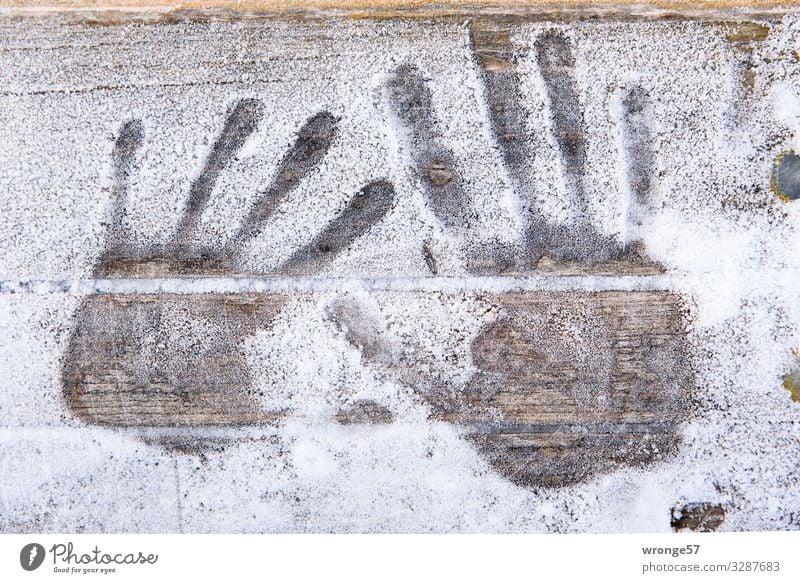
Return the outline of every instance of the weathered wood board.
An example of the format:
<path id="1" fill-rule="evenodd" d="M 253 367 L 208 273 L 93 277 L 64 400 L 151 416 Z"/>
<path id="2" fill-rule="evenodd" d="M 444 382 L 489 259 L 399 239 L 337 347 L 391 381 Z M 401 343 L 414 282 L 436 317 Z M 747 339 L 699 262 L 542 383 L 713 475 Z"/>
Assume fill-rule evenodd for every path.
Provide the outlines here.
<path id="1" fill-rule="evenodd" d="M 0 312 L 0 431 L 0 466 L 7 468 L 0 530 L 240 531 L 687 531 L 797 528 L 798 300 L 789 272 L 799 265 L 790 241 L 798 226 L 798 10 L 771 2 L 648 0 L 640 5 L 618 2 L 461 1 L 220 1 L 18 3 L 0 2 Z"/>
<path id="2" fill-rule="evenodd" d="M 397 26 L 410 38 L 396 44 L 394 24 L 365 25 L 340 18 L 326 31 L 324 17 L 289 19 L 280 48 L 265 42 L 280 16 L 227 19 L 198 30 L 190 15 L 156 33 L 142 25 L 147 38 L 134 48 L 112 20 L 100 33 L 109 53 L 141 51 L 136 67 L 119 62 L 107 84 L 75 58 L 55 89 L 34 75 L 24 78 L 6 99 L 88 99 L 87 110 L 101 103 L 107 135 L 97 173 L 104 181 L 103 242 L 85 272 L 110 284 L 111 291 L 87 296 L 77 311 L 74 331 L 62 361 L 63 396 L 70 412 L 87 423 L 116 427 L 176 429 L 179 442 L 205 447 L 192 428 L 278 424 L 292 412 L 266 406 L 244 345 L 275 322 L 298 297 L 328 303 L 316 313 L 360 352 L 360 363 L 412 391 L 434 421 L 453 424 L 499 473 L 522 487 L 561 487 L 622 466 L 640 466 L 662 460 L 676 452 L 693 387 L 681 297 L 646 280 L 666 268 L 650 258 L 641 234 L 649 216 L 670 203 L 662 181 L 681 182 L 657 163 L 657 146 L 672 139 L 663 122 L 667 73 L 649 79 L 640 63 L 632 71 L 614 70 L 601 97 L 588 91 L 580 60 L 592 31 L 576 35 L 543 14 L 484 12 L 464 22 L 449 14 L 445 41 L 460 49 L 458 66 L 469 70 L 474 87 L 451 103 L 446 75 L 452 65 L 435 50 L 419 57 L 412 50 L 436 27 L 423 19 Z M 389 294 L 426 294 L 444 305 L 477 296 L 493 310 L 473 314 L 474 333 L 454 334 L 472 372 L 466 381 L 428 374 L 411 335 L 395 337 L 386 322 L 347 298 L 330 299 L 339 287 Z M 210 284 L 207 292 L 150 293 L 144 280 L 200 281 L 214 278 L 232 286 L 249 277 L 271 282 L 272 291 L 229 293 Z M 369 399 L 344 404 L 330 418 L 343 426 L 395 423 L 395 410 Z M 63 30 L 47 29 L 56 53 L 74 43 L 82 55 L 95 30 L 73 23 Z M 401 238 L 414 241 L 400 268 L 385 260 L 375 276 L 371 249 L 398 246 Z M 253 261 L 253 244 L 273 233 L 286 246 L 272 263 Z M 183 89 L 203 102 L 202 135 L 192 136 L 174 119 L 195 121 L 195 107 L 181 103 Z M 525 291 L 527 278 L 570 280 L 555 291 Z M 184 166 L 168 197 L 158 189 L 170 177 L 161 158 Z M 618 277 L 612 291 L 592 291 L 584 275 Z M 179 67 L 159 51 L 177 42 L 176 57 L 189 64 L 201 50 L 203 66 Z M 462 126 L 456 109 L 465 103 L 478 114 Z M 354 77 L 333 92 L 326 86 L 341 73 Z M 760 29 L 755 34 L 727 39 L 730 44 L 756 42 Z M 147 103 L 117 113 L 115 100 Z M 460 277 L 469 291 L 452 292 L 452 280 Z M 389 289 L 395 280 L 410 282 L 408 292 Z M 26 55 L 33 50 L 23 38 L 13 48 Z M 129 283 L 127 292 L 112 291 L 116 280 Z M 217 26 L 233 32 L 217 44 Z M 179 139 L 195 139 L 191 157 Z M 386 43 L 377 59 L 370 43 Z M 707 23 L 721 37 L 727 25 Z M 329 288 L 324 300 L 314 285 Z M 483 156 L 470 158 L 477 143 Z M 304 221 L 315 212 L 325 220 Z"/>
<path id="3" fill-rule="evenodd" d="M 274 296 L 212 295 L 207 296 L 153 295 L 92 296 L 85 301 L 77 315 L 77 324 L 66 356 L 63 377 L 65 396 L 75 415 L 92 423 L 123 426 L 235 425 L 263 422 L 275 417 L 274 413 L 260 411 L 257 400 L 249 391 L 248 375 L 241 347 L 243 338 L 269 323 L 286 299 Z M 179 329 L 187 323 L 214 326 L 214 333 L 193 338 L 192 329 Z"/>
<path id="4" fill-rule="evenodd" d="M 677 428 L 686 411 L 692 380 L 685 346 L 683 317 L 678 297 L 666 292 L 556 292 L 485 295 L 481 299 L 493 306 L 492 316 L 468 342 L 475 372 L 466 384 L 428 380 L 414 354 L 413 340 L 401 339 L 399 349 L 383 321 L 360 313 L 357 304 L 332 302 L 320 315 L 343 330 L 348 341 L 360 349 L 364 365 L 388 370 L 431 408 L 431 418 L 463 427 L 466 435 L 501 473 L 521 485 L 562 486 L 622 464 L 642 466 L 671 454 L 680 441 Z M 77 325 L 66 357 L 63 378 L 67 402 L 75 415 L 92 423 L 123 426 L 155 426 L 240 425 L 277 421 L 284 412 L 264 410 L 251 386 L 250 374 L 241 349 L 244 338 L 259 329 L 269 329 L 271 320 L 291 296 L 279 294 L 223 295 L 99 295 L 88 298 L 77 315 Z M 335 415 L 342 424 L 392 422 L 392 412 L 375 403 L 360 403 Z M 212 341 L 192 339 L 193 324 L 204 332 L 213 328 Z M 459 301 L 457 296 L 443 296 L 441 302 Z M 176 322 L 189 322 L 176 331 Z"/>
<path id="5" fill-rule="evenodd" d="M 433 83 L 410 58 L 386 72 L 379 88 L 387 110 L 394 116 L 402 148 L 408 151 L 416 179 L 433 214 L 445 229 L 465 243 L 465 264 L 470 273 L 481 275 L 574 274 L 615 274 L 648 275 L 662 273 L 664 268 L 649 258 L 639 240 L 625 240 L 596 228 L 586 187 L 590 169 L 586 107 L 579 95 L 575 41 L 555 28 L 541 35 L 532 47 L 521 46 L 515 36 L 525 34 L 525 27 L 542 16 L 523 12 L 498 15 L 479 13 L 469 23 L 469 49 L 480 72 L 488 123 L 511 188 L 520 200 L 519 218 L 523 224 L 521 240 L 468 245 L 474 235 L 474 225 L 487 210 L 473 204 L 466 176 L 453 149 L 441 136 L 441 114 L 433 103 Z M 242 97 L 229 106 L 205 156 L 204 164 L 186 192 L 182 215 L 170 238 L 146 247 L 136 246 L 125 226 L 130 217 L 130 184 L 142 172 L 140 155 L 148 146 L 152 128 L 134 112 L 134 118 L 119 124 L 110 158 L 112 180 L 108 240 L 95 272 L 101 277 L 145 277 L 230 275 L 315 275 L 397 207 L 396 184 L 382 176 L 361 184 L 348 203 L 312 241 L 270 271 L 255 270 L 240 261 L 243 250 L 260 235 L 286 200 L 324 165 L 343 129 L 343 119 L 324 108 L 305 120 L 282 155 L 270 183 L 261 186 L 249 210 L 231 237 L 225 242 L 199 240 L 198 227 L 223 174 L 234 166 L 248 140 L 272 120 L 265 115 L 265 103 L 262 97 Z M 641 216 L 654 207 L 658 180 L 654 159 L 653 98 L 645 87 L 627 86 L 621 105 L 621 168 L 625 173 L 632 198 L 626 222 L 641 228 Z M 542 154 L 542 136 L 530 126 L 531 113 L 521 78 L 526 62 L 533 59 L 543 78 L 551 126 L 540 133 L 552 132 L 571 210 L 575 216 L 567 223 L 555 222 L 542 211 L 541 194 L 530 188 L 538 179 L 533 168 Z M 719 23 L 730 43 L 744 49 L 763 40 L 767 26 L 760 23 Z M 429 246 L 420 249 L 431 275 L 442 275 L 439 262 Z M 204 70 L 199 80 L 179 79 L 172 82 L 230 84 L 236 79 L 214 80 Z M 290 60 L 305 49 L 288 46 L 282 58 Z M 105 41 L 121 50 L 126 50 L 124 38 Z M 125 90 L 124 84 L 97 90 Z M 47 90 L 32 84 L 33 94 Z M 220 61 L 207 69 L 223 68 Z"/>

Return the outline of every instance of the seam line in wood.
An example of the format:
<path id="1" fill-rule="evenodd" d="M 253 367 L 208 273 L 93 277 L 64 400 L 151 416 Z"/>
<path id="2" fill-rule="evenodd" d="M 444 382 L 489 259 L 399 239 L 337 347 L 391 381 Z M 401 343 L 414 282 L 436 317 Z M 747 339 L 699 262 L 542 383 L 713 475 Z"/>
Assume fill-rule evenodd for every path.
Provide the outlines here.
<path id="1" fill-rule="evenodd" d="M 0 294 L 36 294 L 59 293 L 92 294 L 229 294 L 345 291 L 350 290 L 454 292 L 486 291 L 495 292 L 522 291 L 649 291 L 674 289 L 686 276 L 679 274 L 664 275 L 582 275 L 524 276 L 406 277 L 342 278 L 233 277 L 106 279 L 0 281 Z"/>

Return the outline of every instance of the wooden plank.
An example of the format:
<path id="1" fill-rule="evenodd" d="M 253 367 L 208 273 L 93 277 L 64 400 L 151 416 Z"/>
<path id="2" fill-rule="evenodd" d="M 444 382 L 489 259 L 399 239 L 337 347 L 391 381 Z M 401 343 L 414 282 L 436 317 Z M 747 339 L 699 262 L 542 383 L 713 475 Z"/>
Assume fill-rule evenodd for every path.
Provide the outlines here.
<path id="1" fill-rule="evenodd" d="M 585 126 L 574 75 L 574 56 L 577 49 L 561 32 L 545 31 L 532 46 L 515 46 L 514 35 L 539 17 L 526 13 L 483 15 L 470 20 L 471 47 L 480 69 L 490 126 L 514 192 L 524 208 L 519 217 L 525 223 L 523 241 L 484 244 L 466 249 L 465 263 L 469 272 L 487 275 L 508 274 L 618 274 L 641 275 L 662 273 L 663 268 L 647 257 L 639 242 L 599 233 L 588 213 L 585 189 L 587 162 Z M 129 183 L 136 172 L 135 156 L 148 143 L 148 119 L 121 120 L 111 158 L 113 207 L 107 244 L 95 274 L 105 277 L 146 277 L 254 274 L 236 261 L 238 253 L 249 239 L 256 237 L 284 198 L 325 161 L 341 121 L 328 111 L 321 111 L 305 121 L 284 153 L 272 183 L 263 188 L 243 222 L 223 250 L 214 247 L 214 241 L 197 241 L 195 229 L 219 178 L 252 133 L 272 120 L 262 118 L 262 97 L 242 99 L 229 110 L 205 155 L 203 167 L 188 189 L 185 207 L 172 239 L 143 249 L 135 248 L 125 230 Z M 439 222 L 454 237 L 469 242 L 472 231 L 459 231 L 468 215 L 480 215 L 483 209 L 470 207 L 454 148 L 436 133 L 437 112 L 432 111 L 429 86 L 437 80 L 424 79 L 412 63 L 402 63 L 387 73 L 383 88 L 392 109 L 409 137 L 407 146 L 421 179 L 421 186 Z M 549 223 L 537 207 L 531 188 L 531 163 L 538 155 L 527 125 L 526 99 L 520 83 L 517 62 L 530 56 L 542 70 L 558 152 L 563 162 L 565 182 L 578 218 L 570 225 Z M 392 203 L 394 185 L 377 179 L 354 190 L 353 198 L 376 202 L 355 221 L 352 207 L 330 223 L 334 236 L 316 240 L 269 275 L 314 275 L 328 266 L 334 257 L 383 220 Z M 629 146 L 627 171 L 637 204 L 646 209 L 655 180 L 653 174 L 652 133 L 646 123 L 653 116 L 641 114 L 649 107 L 649 95 L 634 86 L 623 101 L 624 111 L 621 132 Z M 766 25 L 750 22 L 730 27 L 728 40 L 737 45 L 763 41 L 769 30 Z M 152 69 L 158 75 L 170 75 L 171 82 L 222 83 L 205 75 L 213 66 L 175 71 Z M 429 246 L 420 253 L 433 276 L 443 270 Z M 316 45 L 310 42 L 286 48 L 287 56 Z M 76 47 L 72 63 L 90 58 Z M 124 49 L 121 39 L 105 41 Z M 376 198 L 362 197 L 363 192 L 380 193 Z M 79 68 L 73 80 L 89 74 Z"/>
<path id="2" fill-rule="evenodd" d="M 480 332 L 458 340 L 475 371 L 464 384 L 428 374 L 412 338 L 394 338 L 387 323 L 351 299 L 340 298 L 320 312 L 361 354 L 362 366 L 375 368 L 414 391 L 435 421 L 453 424 L 499 473 L 522 486 L 560 487 L 621 466 L 639 466 L 659 461 L 675 452 L 693 383 L 680 298 L 666 291 L 478 293 L 491 310 L 475 316 Z M 212 445 L 192 436 L 192 427 L 226 427 L 277 422 L 289 412 L 265 409 L 252 383 L 243 348 L 246 339 L 270 324 L 295 294 L 117 294 L 87 296 L 76 316 L 76 326 L 63 363 L 64 397 L 69 408 L 80 420 L 108 426 L 178 428 L 173 447 L 201 449 Z M 535 17 L 515 14 L 473 18 L 470 23 L 471 47 L 484 89 L 489 128 L 516 197 L 522 202 L 524 234 L 519 244 L 479 244 L 465 251 L 466 274 L 559 276 L 603 274 L 644 276 L 663 272 L 635 242 L 623 243 L 594 229 L 587 199 L 587 132 L 576 83 L 573 41 L 555 29 L 544 31 L 531 46 L 517 46 L 514 39 Z M 249 138 L 265 123 L 263 95 L 233 101 L 209 143 L 202 166 L 188 186 L 183 214 L 169 239 L 142 249 L 125 230 L 129 185 L 147 140 L 147 119 L 120 120 L 110 162 L 112 207 L 108 239 L 93 274 L 105 278 L 173 278 L 253 275 L 238 263 L 237 253 L 263 230 L 283 200 L 323 164 L 345 120 L 326 110 L 311 111 L 276 159 L 277 170 L 258 192 L 228 241 L 215 246 L 197 236 L 198 226 L 221 174 L 232 165 Z M 432 107 L 431 83 L 413 63 L 399 60 L 382 78 L 381 98 L 402 131 L 398 132 L 426 202 L 441 227 L 456 239 L 469 241 L 475 212 L 455 149 L 438 129 L 442 112 Z M 373 177 L 353 190 L 351 199 L 303 245 L 267 274 L 288 284 L 294 276 L 320 277 L 335 258 L 387 217 L 401 194 L 390 181 Z M 536 148 L 517 62 L 531 58 L 542 72 L 552 135 L 576 218 L 570 224 L 550 224 L 530 188 Z M 621 134 L 628 150 L 626 171 L 636 205 L 648 206 L 653 185 L 650 97 L 633 86 L 624 95 Z M 331 415 L 341 426 L 394 424 L 395 413 L 376 401 L 357 401 Z M 464 272 L 444 272 L 427 241 L 420 255 L 432 278 Z M 760 39 L 763 29 L 743 27 L 730 42 Z M 433 292 L 445 302 L 463 301 L 463 295 Z M 198 73 L 177 71 L 175 80 Z M 361 271 L 343 274 L 358 281 Z"/>
<path id="3" fill-rule="evenodd" d="M 538 154 L 528 123 L 529 114 L 518 68 L 526 52 L 512 41 L 523 19 L 507 17 L 473 19 L 470 24 L 471 46 L 481 72 L 489 121 L 514 190 L 525 206 L 525 250 L 513 257 L 495 248 L 472 258 L 471 270 L 483 273 L 542 271 L 566 274 L 587 273 L 619 273 L 644 274 L 660 272 L 659 266 L 646 258 L 637 242 L 622 245 L 611 237 L 598 234 L 590 219 L 584 187 L 584 176 L 586 172 L 586 129 L 575 81 L 573 48 L 565 36 L 555 31 L 546 32 L 536 42 L 533 52 L 542 73 L 549 99 L 553 130 L 565 171 L 565 179 L 577 216 L 573 224 L 567 226 L 550 224 L 539 207 L 530 184 L 535 182 L 533 166 Z M 646 128 L 639 123 L 630 128 L 636 136 L 634 151 L 629 153 L 635 163 L 636 183 L 648 182 L 648 189 L 636 188 L 640 204 L 647 205 L 652 158 L 646 155 L 650 146 Z"/>
<path id="4" fill-rule="evenodd" d="M 525 123 L 524 100 L 515 68 L 516 56 L 508 22 L 478 19 L 471 24 L 472 45 L 483 74 L 490 121 L 515 190 L 526 205 L 524 245 L 488 245 L 471 252 L 466 259 L 469 271 L 485 275 L 539 273 L 567 275 L 582 274 L 656 274 L 664 270 L 645 256 L 636 241 L 623 246 L 611 236 L 598 234 L 589 219 L 583 184 L 586 162 L 583 120 L 572 71 L 572 48 L 562 35 L 545 34 L 535 49 L 549 88 L 556 136 L 577 215 L 576 222 L 568 226 L 549 223 L 536 207 L 530 190 L 532 161 L 537 155 Z M 113 170 L 112 207 L 107 245 L 95 271 L 102 277 L 152 277 L 202 275 L 249 275 L 237 261 L 238 254 L 249 241 L 257 236 L 284 199 L 324 159 L 338 130 L 338 120 L 328 112 L 320 112 L 306 121 L 280 163 L 273 182 L 261 192 L 239 229 L 221 249 L 196 240 L 196 227 L 222 170 L 230 163 L 261 120 L 262 103 L 249 97 L 233 105 L 207 156 L 202 171 L 190 187 L 184 213 L 171 240 L 145 249 L 134 247 L 125 228 L 129 183 L 135 168 L 134 159 L 147 140 L 142 119 L 125 122 L 119 130 L 111 157 Z M 465 236 L 469 217 L 480 210 L 470 208 L 453 152 L 435 134 L 436 121 L 427 84 L 414 66 L 405 63 L 394 70 L 386 82 L 389 105 L 408 138 L 408 145 L 425 193 L 440 224 Z M 380 179 L 364 186 L 349 205 L 311 245 L 274 270 L 273 275 L 314 275 L 384 218 L 394 201 L 394 185 Z M 650 183 L 647 130 L 634 122 L 628 130 L 637 137 L 632 155 L 638 183 Z M 424 258 L 432 275 L 437 272 L 435 259 L 427 248 Z M 647 204 L 645 189 L 640 189 L 640 203 Z"/>
<path id="5" fill-rule="evenodd" d="M 525 224 L 522 245 L 496 243 L 469 250 L 465 260 L 470 272 L 484 275 L 537 273 L 567 275 L 584 274 L 620 274 L 643 275 L 661 273 L 663 268 L 646 257 L 638 241 L 621 243 L 613 236 L 598 233 L 589 216 L 584 184 L 587 163 L 584 119 L 575 84 L 573 47 L 561 33 L 545 32 L 532 49 L 541 69 L 548 92 L 554 135 L 565 172 L 564 178 L 577 216 L 571 225 L 550 223 L 539 209 L 530 185 L 535 181 L 531 167 L 538 154 L 526 121 L 525 101 L 516 65 L 522 55 L 511 39 L 515 29 L 529 20 L 519 17 L 474 19 L 471 23 L 471 46 L 482 73 L 489 121 L 514 190 L 525 208 L 521 215 Z M 281 203 L 323 161 L 338 132 L 339 120 L 325 110 L 307 120 L 282 158 L 272 183 L 262 190 L 239 228 L 222 249 L 197 239 L 196 226 L 223 169 L 231 163 L 247 139 L 263 121 L 261 100 L 247 97 L 230 108 L 200 172 L 191 185 L 181 219 L 171 240 L 143 249 L 133 246 L 125 229 L 130 179 L 136 170 L 134 160 L 147 141 L 144 121 L 136 118 L 121 125 L 111 157 L 113 170 L 112 205 L 108 241 L 95 273 L 104 277 L 147 277 L 252 274 L 237 261 L 240 251 L 262 230 Z M 439 136 L 429 83 L 412 63 L 403 63 L 390 72 L 385 82 L 388 105 L 400 125 L 426 197 L 440 224 L 458 238 L 470 238 L 469 219 L 482 211 L 471 206 L 454 152 Z M 275 269 L 271 275 L 314 275 L 382 220 L 394 202 L 394 184 L 377 179 L 355 193 L 352 204 L 308 247 Z M 638 206 L 647 207 L 652 183 L 649 127 L 640 111 L 647 106 L 647 96 L 635 90 L 628 97 L 624 132 L 631 137 L 631 175 Z M 438 273 L 436 260 L 428 247 L 423 252 L 430 274 Z"/>
<path id="6" fill-rule="evenodd" d="M 476 370 L 465 387 L 428 378 L 417 360 L 402 357 L 414 352 L 413 340 L 392 338 L 384 321 L 364 313 L 356 302 L 334 302 L 323 316 L 346 331 L 345 338 L 360 350 L 364 366 L 380 367 L 414 390 L 431 409 L 431 419 L 456 424 L 499 472 L 520 485 L 563 486 L 620 465 L 644 465 L 670 456 L 679 443 L 677 425 L 684 416 L 692 383 L 679 298 L 667 292 L 560 292 L 556 293 L 514 293 L 483 296 L 496 315 L 484 323 L 476 337 L 464 340 Z M 264 411 L 252 391 L 242 348 L 243 340 L 258 329 L 266 328 L 290 295 L 142 295 L 90 296 L 78 312 L 76 329 L 64 362 L 64 396 L 75 415 L 92 423 L 125 426 L 223 426 L 262 423 L 281 418 L 283 411 Z M 377 403 L 357 403 L 335 416 L 341 424 L 392 423 L 393 414 Z M 191 328 L 173 331 L 174 321 L 187 321 L 215 331 L 198 341 Z M 443 301 L 457 301 L 462 298 L 450 295 Z"/>
<path id="7" fill-rule="evenodd" d="M 62 377 L 65 398 L 72 412 L 78 417 L 91 423 L 120 426 L 178 426 L 251 424 L 275 419 L 276 413 L 260 411 L 256 397 L 249 392 L 249 379 L 241 344 L 243 338 L 269 323 L 287 299 L 279 296 L 210 294 L 205 296 L 177 295 L 138 295 L 90 296 L 84 302 L 76 315 L 76 325 L 64 361 Z M 197 330 L 179 328 L 185 322 L 211 330 L 200 342 Z"/>

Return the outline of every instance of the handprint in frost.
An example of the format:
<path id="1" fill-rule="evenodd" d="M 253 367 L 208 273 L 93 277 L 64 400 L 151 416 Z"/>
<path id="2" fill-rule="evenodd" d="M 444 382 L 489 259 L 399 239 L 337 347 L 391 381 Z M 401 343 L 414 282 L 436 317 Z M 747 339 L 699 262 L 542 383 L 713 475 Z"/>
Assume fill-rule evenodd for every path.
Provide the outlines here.
<path id="1" fill-rule="evenodd" d="M 202 170 L 190 188 L 184 212 L 176 231 L 168 242 L 148 248 L 136 248 L 125 228 L 125 217 L 128 200 L 128 181 L 135 167 L 135 157 L 145 140 L 143 124 L 137 120 L 126 123 L 118 136 L 112 155 L 114 165 L 112 194 L 113 206 L 107 246 L 98 264 L 96 274 L 103 276 L 161 276 L 241 274 L 236 264 L 237 256 L 263 229 L 274 212 L 294 189 L 321 163 L 336 137 L 339 120 L 326 111 L 313 116 L 299 129 L 295 142 L 280 162 L 271 184 L 261 192 L 239 228 L 223 246 L 198 241 L 197 228 L 221 172 L 229 166 L 262 119 L 262 106 L 257 99 L 240 100 L 229 112 L 222 130 L 213 145 Z M 275 272 L 310 273 L 329 263 L 383 217 L 391 207 L 394 199 L 394 188 L 390 182 L 382 179 L 368 183 L 357 193 L 336 219 L 307 246 L 298 250 L 285 264 L 278 267 Z"/>
<path id="2" fill-rule="evenodd" d="M 163 426 L 254 423 L 274 418 L 282 412 L 263 412 L 253 389 L 241 347 L 246 337 L 267 326 L 288 299 L 285 295 L 245 294 L 97 294 L 85 298 L 77 313 L 76 324 L 63 366 L 64 395 L 74 414 L 93 423 L 129 426 L 146 425 Z M 129 180 L 136 167 L 136 157 L 146 139 L 144 126 L 138 119 L 123 124 L 112 151 L 113 171 L 112 208 L 108 241 L 95 273 L 104 277 L 236 274 L 236 259 L 242 248 L 262 231 L 273 212 L 308 174 L 321 163 L 336 136 L 338 120 L 327 111 L 314 115 L 298 130 L 296 141 L 281 161 L 270 185 L 260 193 L 239 230 L 223 245 L 204 245 L 197 240 L 197 225 L 222 171 L 226 169 L 262 120 L 262 106 L 257 99 L 243 99 L 229 111 L 223 127 L 212 146 L 203 169 L 191 186 L 182 219 L 171 239 L 158 246 L 140 249 L 132 244 L 125 227 Z M 395 199 L 392 183 L 382 179 L 367 183 L 326 227 L 275 271 L 279 273 L 308 274 L 320 271 L 386 215 Z"/>
<path id="3" fill-rule="evenodd" d="M 496 470 L 519 485 L 559 487 L 624 464 L 638 466 L 664 458 L 676 449 L 691 380 L 680 301 L 672 292 L 583 292 L 578 290 L 553 293 L 435 294 L 442 304 L 469 301 L 488 307 L 473 338 L 451 329 L 474 371 L 470 379 L 460 384 L 438 374 L 429 358 L 438 355 L 455 362 L 464 357 L 442 349 L 423 351 L 415 338 L 394 336 L 381 315 L 370 315 L 354 300 L 336 297 L 319 314 L 361 354 L 361 364 L 384 378 L 409 388 L 429 410 L 431 419 L 456 424 Z M 285 411 L 265 411 L 247 371 L 243 346 L 247 337 L 267 327 L 289 299 L 288 294 L 99 294 L 84 299 L 63 369 L 66 400 L 77 415 L 95 423 L 130 426 L 233 425 L 265 422 L 285 415 Z M 553 261 L 566 273 L 604 269 L 632 273 L 659 272 L 641 254 L 637 244 L 599 234 L 592 225 L 584 184 L 587 160 L 584 122 L 574 77 L 574 59 L 569 41 L 557 32 L 544 32 L 533 45 L 533 56 L 541 69 L 551 112 L 551 129 L 576 217 L 569 226 L 549 223 L 530 189 L 535 148 L 528 132 L 520 85 L 507 35 L 472 26 L 472 42 L 484 83 L 490 124 L 512 186 L 522 201 L 524 232 L 522 244 L 473 245 L 464 262 L 468 272 L 515 273 L 542 270 L 542 259 Z M 241 275 L 237 260 L 243 248 L 263 231 L 278 206 L 320 164 L 337 136 L 338 119 L 325 111 L 314 115 L 297 131 L 297 140 L 281 160 L 271 184 L 259 194 L 241 226 L 223 245 L 199 242 L 198 224 L 219 178 L 261 122 L 262 108 L 258 100 L 244 99 L 232 108 L 201 172 L 190 188 L 184 214 L 172 238 L 151 248 L 134 248 L 124 228 L 128 183 L 146 136 L 141 121 L 125 123 L 113 149 L 113 207 L 109 240 L 96 270 L 99 276 Z M 424 198 L 442 228 L 456 237 L 468 238 L 476 213 L 454 152 L 441 135 L 430 89 L 417 66 L 405 62 L 386 76 L 386 98 Z M 381 178 L 365 185 L 333 220 L 271 273 L 286 275 L 317 275 L 388 213 L 396 196 L 391 182 Z M 649 95 L 637 87 L 623 95 L 621 127 L 631 196 L 627 222 L 635 227 L 652 194 Z M 384 404 L 364 399 L 345 406 L 333 417 L 341 424 L 392 423 L 395 415 Z M 427 240 L 421 254 L 432 275 L 440 273 L 437 258 Z"/>

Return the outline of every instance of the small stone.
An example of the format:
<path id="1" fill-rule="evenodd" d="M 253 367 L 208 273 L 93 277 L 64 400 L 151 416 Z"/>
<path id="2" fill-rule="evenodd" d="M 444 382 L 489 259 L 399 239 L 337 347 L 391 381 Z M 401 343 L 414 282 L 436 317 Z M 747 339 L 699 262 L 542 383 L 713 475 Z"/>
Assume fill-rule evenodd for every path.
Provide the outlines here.
<path id="1" fill-rule="evenodd" d="M 777 158 L 773 172 L 772 183 L 773 188 L 779 196 L 785 200 L 797 200 L 800 196 L 800 156 L 796 155 L 793 151 L 786 151 Z"/>

